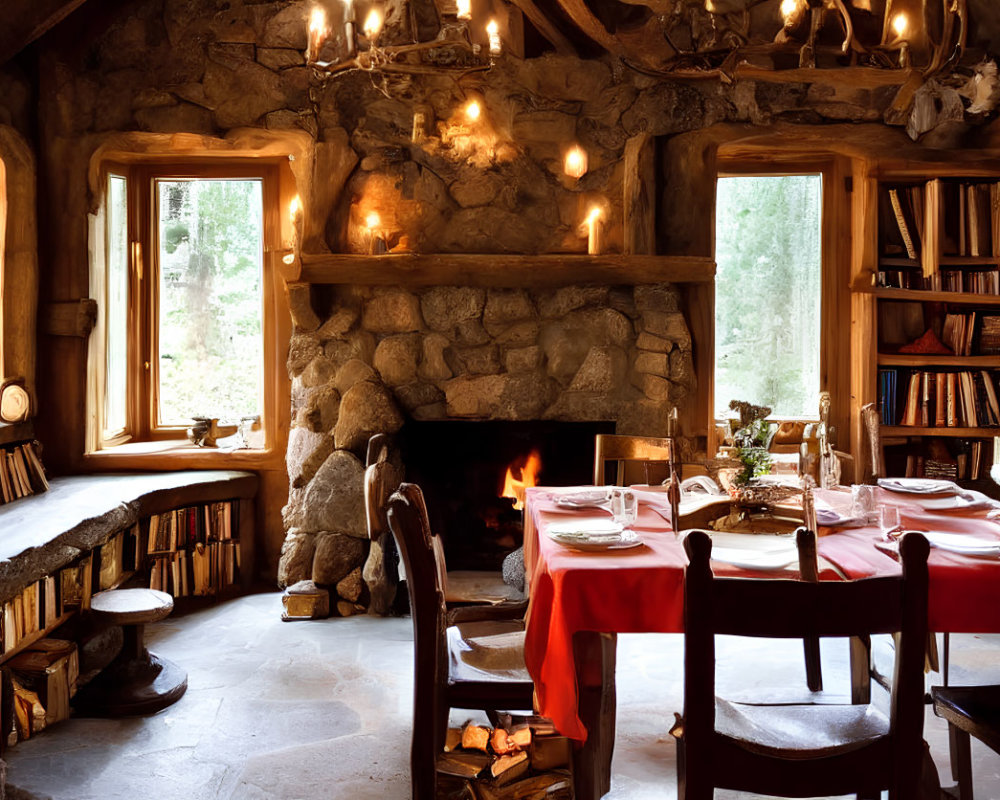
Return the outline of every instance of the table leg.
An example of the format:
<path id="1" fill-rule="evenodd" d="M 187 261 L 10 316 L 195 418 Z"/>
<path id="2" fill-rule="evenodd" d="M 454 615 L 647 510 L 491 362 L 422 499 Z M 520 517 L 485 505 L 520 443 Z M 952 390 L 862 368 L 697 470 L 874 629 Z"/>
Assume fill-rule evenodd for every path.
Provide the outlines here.
<path id="1" fill-rule="evenodd" d="M 587 742 L 574 751 L 573 767 L 575 796 L 576 800 L 597 800 L 610 790 L 611 764 L 614 747 L 616 719 L 616 702 L 615 675 L 617 634 L 584 631 L 574 634 L 574 655 L 577 668 L 577 682 L 579 697 L 579 715 L 588 732 Z"/>

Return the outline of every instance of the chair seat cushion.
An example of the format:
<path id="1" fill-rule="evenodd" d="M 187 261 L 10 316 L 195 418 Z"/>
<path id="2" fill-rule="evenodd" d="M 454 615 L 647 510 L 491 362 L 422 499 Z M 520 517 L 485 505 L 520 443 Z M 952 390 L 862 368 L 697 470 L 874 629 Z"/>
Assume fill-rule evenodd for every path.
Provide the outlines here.
<path id="1" fill-rule="evenodd" d="M 524 599 L 524 594 L 513 587 L 504 582 L 501 572 L 497 571 L 448 571 L 445 585 L 447 603 L 489 603 L 516 602 Z"/>
<path id="2" fill-rule="evenodd" d="M 809 705 L 763 706 L 734 703 L 717 697 L 716 704 L 716 732 L 747 751 L 784 758 L 807 759 L 836 755 L 858 749 L 888 734 L 890 726 L 888 717 L 872 705 Z"/>
<path id="3" fill-rule="evenodd" d="M 447 631 L 449 654 L 449 678 L 450 682 L 473 681 L 508 681 L 527 682 L 531 680 L 524 662 L 524 621 L 499 620 L 467 623 L 449 627 Z"/>

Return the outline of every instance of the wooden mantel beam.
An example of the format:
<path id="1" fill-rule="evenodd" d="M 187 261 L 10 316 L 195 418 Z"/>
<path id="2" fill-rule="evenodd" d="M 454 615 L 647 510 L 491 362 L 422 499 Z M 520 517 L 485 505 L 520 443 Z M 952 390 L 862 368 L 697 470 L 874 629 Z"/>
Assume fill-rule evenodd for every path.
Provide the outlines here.
<path id="1" fill-rule="evenodd" d="M 403 254 L 372 256 L 358 255 L 302 255 L 300 274 L 285 276 L 289 282 L 325 284 L 428 286 L 442 285 L 495 287 L 556 286 L 578 283 L 632 285 L 652 283 L 709 283 L 714 280 L 715 265 L 712 259 L 691 256 L 546 254 L 542 255 L 464 254 Z"/>
<path id="2" fill-rule="evenodd" d="M 60 22 L 86 1 L 84 0 L 32 0 L 32 2 L 8 3 L 3 4 L 3 23 L 0 27 L 0 65 L 4 64 L 28 45 Z"/>

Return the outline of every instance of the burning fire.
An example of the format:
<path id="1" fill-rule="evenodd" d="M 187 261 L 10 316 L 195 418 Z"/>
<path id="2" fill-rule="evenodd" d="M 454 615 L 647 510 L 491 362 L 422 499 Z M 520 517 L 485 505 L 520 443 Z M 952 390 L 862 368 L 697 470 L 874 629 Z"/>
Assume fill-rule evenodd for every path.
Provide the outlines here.
<path id="1" fill-rule="evenodd" d="M 536 451 L 532 451 L 525 460 L 523 466 L 518 467 L 516 463 L 508 467 L 501 496 L 514 499 L 513 507 L 516 511 L 524 508 L 525 488 L 537 485 L 537 479 L 541 466 L 540 454 Z M 515 477 L 515 472 L 519 473 L 519 477 Z"/>

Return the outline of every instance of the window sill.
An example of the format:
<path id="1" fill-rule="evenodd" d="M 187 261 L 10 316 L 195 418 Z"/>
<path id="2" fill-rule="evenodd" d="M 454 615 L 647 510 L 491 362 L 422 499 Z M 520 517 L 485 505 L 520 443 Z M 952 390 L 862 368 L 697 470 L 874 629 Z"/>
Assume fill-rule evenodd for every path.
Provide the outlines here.
<path id="1" fill-rule="evenodd" d="M 86 469 L 132 469 L 241 468 L 245 469 L 266 468 L 276 468 L 282 466 L 282 457 L 272 449 L 259 450 L 199 447 L 186 440 L 173 440 L 131 442 L 84 454 L 82 463 Z"/>

